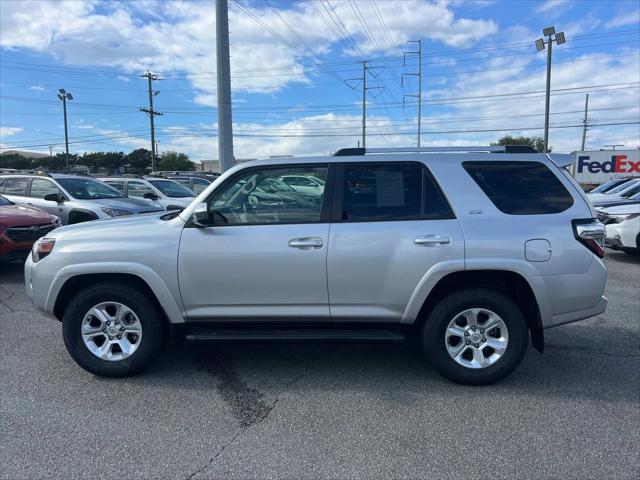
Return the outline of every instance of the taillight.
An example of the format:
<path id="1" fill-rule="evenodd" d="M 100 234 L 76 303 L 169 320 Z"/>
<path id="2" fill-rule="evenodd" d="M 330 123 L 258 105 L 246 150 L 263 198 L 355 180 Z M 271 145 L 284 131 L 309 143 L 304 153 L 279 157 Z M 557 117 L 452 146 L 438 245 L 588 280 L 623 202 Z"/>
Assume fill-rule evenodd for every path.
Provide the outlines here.
<path id="1" fill-rule="evenodd" d="M 601 258 L 605 256 L 604 244 L 606 236 L 606 227 L 597 219 L 589 218 L 591 219 L 582 219 L 572 220 L 573 231 L 576 239 L 584 245 L 596 255 Z"/>
<path id="2" fill-rule="evenodd" d="M 55 243 L 55 239 L 51 238 L 42 238 L 33 245 L 32 252 L 32 260 L 36 263 L 51 253 L 54 247 Z"/>

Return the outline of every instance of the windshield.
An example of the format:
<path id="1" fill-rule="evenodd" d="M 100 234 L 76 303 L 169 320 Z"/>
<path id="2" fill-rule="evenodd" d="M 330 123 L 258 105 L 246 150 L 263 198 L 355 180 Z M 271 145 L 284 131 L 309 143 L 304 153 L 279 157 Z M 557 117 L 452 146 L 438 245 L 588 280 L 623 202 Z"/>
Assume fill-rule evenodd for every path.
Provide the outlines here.
<path id="1" fill-rule="evenodd" d="M 56 178 L 57 182 L 74 198 L 84 200 L 116 198 L 125 198 L 125 195 L 119 192 L 115 189 L 101 182 L 88 178 Z"/>
<path id="2" fill-rule="evenodd" d="M 614 188 L 605 193 L 610 194 L 615 194 L 625 190 L 626 189 L 630 187 L 636 183 L 636 181 L 632 180 L 628 180 L 630 181 L 625 182 Z"/>
<path id="3" fill-rule="evenodd" d="M 148 180 L 152 185 L 162 192 L 166 196 L 175 198 L 194 197 L 194 192 L 183 186 L 173 181 L 167 180 Z"/>
<path id="4" fill-rule="evenodd" d="M 605 193 L 619 185 L 628 181 L 628 179 L 614 179 L 600 185 L 589 192 L 590 193 Z"/>
<path id="5" fill-rule="evenodd" d="M 621 197 L 627 199 L 632 197 L 638 193 L 640 192 L 640 182 L 639 184 L 622 194 Z"/>
<path id="6" fill-rule="evenodd" d="M 11 204 L 13 203 L 4 197 L 0 195 L 0 206 L 12 205 Z"/>

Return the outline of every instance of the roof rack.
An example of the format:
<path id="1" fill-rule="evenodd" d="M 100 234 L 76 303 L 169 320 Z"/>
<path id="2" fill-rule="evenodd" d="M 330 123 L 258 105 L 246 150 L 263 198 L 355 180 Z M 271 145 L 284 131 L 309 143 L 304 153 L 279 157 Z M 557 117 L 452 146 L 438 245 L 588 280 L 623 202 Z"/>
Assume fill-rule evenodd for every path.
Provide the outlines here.
<path id="1" fill-rule="evenodd" d="M 385 153 L 438 153 L 455 152 L 474 153 L 478 152 L 487 153 L 538 153 L 535 149 L 526 145 L 515 145 L 497 146 L 463 146 L 441 147 L 409 147 L 387 148 L 344 148 L 335 152 L 333 156 L 359 156 L 368 154 Z"/>
<path id="2" fill-rule="evenodd" d="M 0 169 L 0 175 L 5 176 L 9 176 L 13 175 L 17 176 L 26 175 L 42 176 L 51 177 L 50 173 L 46 171 L 42 170 L 26 169 Z M 14 170 L 12 171 L 5 171 L 7 170 Z"/>

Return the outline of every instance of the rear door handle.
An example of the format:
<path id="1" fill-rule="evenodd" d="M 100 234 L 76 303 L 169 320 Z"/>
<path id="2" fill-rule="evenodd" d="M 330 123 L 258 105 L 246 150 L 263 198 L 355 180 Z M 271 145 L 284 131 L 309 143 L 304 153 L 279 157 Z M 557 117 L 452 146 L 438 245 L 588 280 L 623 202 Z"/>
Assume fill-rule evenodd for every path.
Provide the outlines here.
<path id="1" fill-rule="evenodd" d="M 421 246 L 445 246 L 451 244 L 451 237 L 448 235 L 426 235 L 424 236 L 417 237 L 413 240 L 415 244 Z"/>
<path id="2" fill-rule="evenodd" d="M 315 237 L 303 237 L 291 239 L 288 243 L 290 247 L 300 249 L 317 249 L 323 247 L 323 242 L 321 238 Z"/>

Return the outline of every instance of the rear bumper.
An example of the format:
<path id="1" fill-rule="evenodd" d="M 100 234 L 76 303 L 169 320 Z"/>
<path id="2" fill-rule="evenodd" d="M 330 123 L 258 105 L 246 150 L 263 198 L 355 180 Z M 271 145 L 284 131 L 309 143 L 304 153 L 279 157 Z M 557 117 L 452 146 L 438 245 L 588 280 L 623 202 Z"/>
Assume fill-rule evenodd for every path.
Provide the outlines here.
<path id="1" fill-rule="evenodd" d="M 599 302 L 594 306 L 590 308 L 556 315 L 553 315 L 550 322 L 543 326 L 546 328 L 550 328 L 565 324 L 582 320 L 604 313 L 606 311 L 608 300 L 606 296 L 602 295 Z"/>

